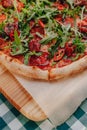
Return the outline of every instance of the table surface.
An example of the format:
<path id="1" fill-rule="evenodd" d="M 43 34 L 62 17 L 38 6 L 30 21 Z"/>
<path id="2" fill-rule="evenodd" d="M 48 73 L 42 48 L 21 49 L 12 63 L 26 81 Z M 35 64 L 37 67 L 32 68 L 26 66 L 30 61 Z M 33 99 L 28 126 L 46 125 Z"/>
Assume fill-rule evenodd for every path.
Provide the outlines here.
<path id="1" fill-rule="evenodd" d="M 48 119 L 44 121 L 40 122 L 34 122 L 30 120 L 25 117 L 14 108 L 1 93 L 0 95 L 0 130 L 56 130 L 54 129 L 59 130 L 87 130 L 87 99 L 85 100 L 73 115 L 63 124 L 62 125 L 55 128 L 53 128 L 53 126 L 49 120 Z"/>

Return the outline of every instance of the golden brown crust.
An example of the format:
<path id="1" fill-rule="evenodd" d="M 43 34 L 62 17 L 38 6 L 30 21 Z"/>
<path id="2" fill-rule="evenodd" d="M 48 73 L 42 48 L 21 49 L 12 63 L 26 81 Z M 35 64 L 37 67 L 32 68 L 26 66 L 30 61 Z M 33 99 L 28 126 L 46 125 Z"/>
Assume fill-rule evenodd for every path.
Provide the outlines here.
<path id="1" fill-rule="evenodd" d="M 39 68 L 35 66 L 36 67 L 32 66 L 27 66 L 23 64 L 17 59 L 11 57 L 7 55 L 2 52 L 0 52 L 0 62 L 5 65 L 7 69 L 14 73 L 16 73 L 24 76 L 27 77 L 35 79 L 49 80 L 53 80 L 62 78 L 68 76 L 78 73 L 82 71 L 84 71 L 84 69 L 87 69 L 87 56 L 85 56 L 82 58 L 66 66 L 59 68 L 53 68 L 49 70 L 51 71 L 45 70 L 39 69 Z"/>
<path id="2" fill-rule="evenodd" d="M 18 60 L 7 55 L 2 52 L 0 52 L 0 62 L 5 65 L 7 69 L 14 73 L 16 73 L 22 75 L 26 77 L 37 79 L 41 79 L 48 80 L 48 70 L 42 70 L 37 67 L 29 66 L 27 66 L 23 64 Z"/>
<path id="3" fill-rule="evenodd" d="M 84 57 L 66 66 L 61 68 L 55 68 L 50 70 L 50 72 L 49 76 L 50 80 L 58 79 L 68 76 L 78 73 L 80 73 L 80 72 L 85 70 L 86 68 L 87 70 L 87 56 L 84 56 Z"/>

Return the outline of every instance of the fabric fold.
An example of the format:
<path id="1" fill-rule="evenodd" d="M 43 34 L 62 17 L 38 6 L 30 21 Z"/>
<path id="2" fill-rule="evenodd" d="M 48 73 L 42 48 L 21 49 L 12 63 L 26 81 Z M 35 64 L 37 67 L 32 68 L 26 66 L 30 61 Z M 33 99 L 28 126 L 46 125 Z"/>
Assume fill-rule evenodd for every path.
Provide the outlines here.
<path id="1" fill-rule="evenodd" d="M 48 82 L 36 80 L 25 79 L 16 75 L 15 76 L 18 80 L 28 92 L 32 95 L 34 99 L 39 105 L 47 116 L 50 121 L 56 126 L 61 124 L 69 118 L 75 111 L 81 103 L 87 96 L 87 71 L 84 72 L 75 76 L 72 76 L 67 78 L 52 82 Z"/>

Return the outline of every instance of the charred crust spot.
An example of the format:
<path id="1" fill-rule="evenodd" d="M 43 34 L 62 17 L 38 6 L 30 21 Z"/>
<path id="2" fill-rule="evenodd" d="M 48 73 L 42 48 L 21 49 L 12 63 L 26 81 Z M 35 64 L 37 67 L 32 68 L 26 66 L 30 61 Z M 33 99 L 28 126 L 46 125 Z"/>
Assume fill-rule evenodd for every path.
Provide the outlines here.
<path id="1" fill-rule="evenodd" d="M 11 57 L 9 61 L 12 62 L 13 60 Z"/>

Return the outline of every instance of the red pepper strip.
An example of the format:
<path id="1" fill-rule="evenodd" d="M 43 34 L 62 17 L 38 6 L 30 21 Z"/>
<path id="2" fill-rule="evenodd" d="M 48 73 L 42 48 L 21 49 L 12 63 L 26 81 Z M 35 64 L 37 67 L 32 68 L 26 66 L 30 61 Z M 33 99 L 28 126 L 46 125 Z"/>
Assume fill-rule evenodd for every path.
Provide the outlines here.
<path id="1" fill-rule="evenodd" d="M 40 20 L 38 20 L 39 25 L 43 28 L 45 28 L 45 24 Z"/>
<path id="2" fill-rule="evenodd" d="M 62 49 L 58 50 L 59 51 L 55 54 L 54 58 L 54 61 L 58 61 L 62 59 L 65 53 L 65 49 Z"/>

